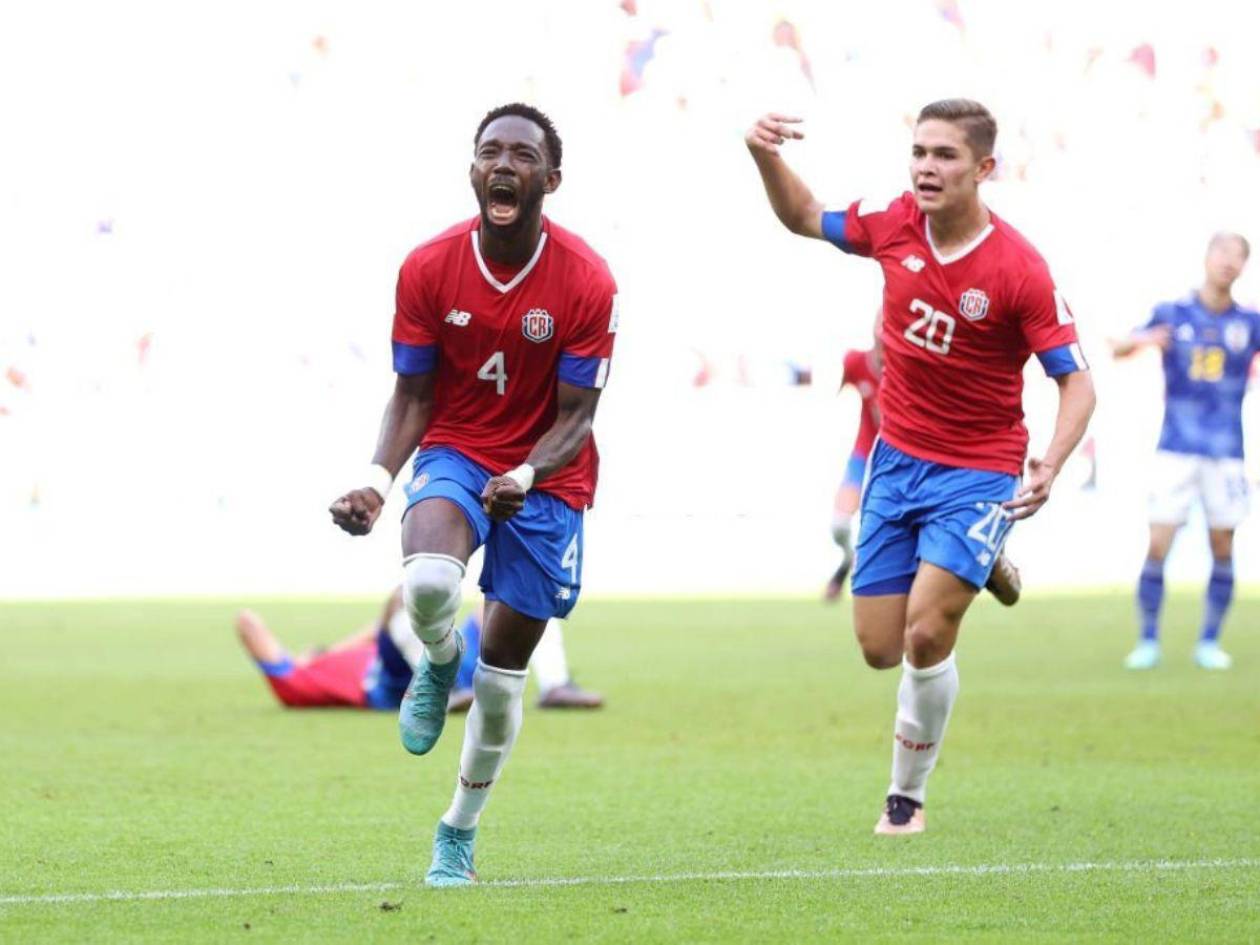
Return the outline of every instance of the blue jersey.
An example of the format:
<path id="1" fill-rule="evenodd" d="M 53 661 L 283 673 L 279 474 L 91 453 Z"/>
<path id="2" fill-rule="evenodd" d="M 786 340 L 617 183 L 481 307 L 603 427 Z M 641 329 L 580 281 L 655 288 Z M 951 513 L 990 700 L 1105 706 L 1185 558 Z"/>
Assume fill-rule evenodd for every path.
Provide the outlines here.
<path id="1" fill-rule="evenodd" d="M 1243 458 L 1242 405 L 1252 359 L 1260 348 L 1260 313 L 1234 304 L 1224 312 L 1214 313 L 1202 305 L 1196 292 L 1184 299 L 1157 306 L 1145 328 L 1168 326 L 1172 332 L 1171 344 L 1163 354 L 1166 405 L 1159 449 L 1216 458 Z"/>

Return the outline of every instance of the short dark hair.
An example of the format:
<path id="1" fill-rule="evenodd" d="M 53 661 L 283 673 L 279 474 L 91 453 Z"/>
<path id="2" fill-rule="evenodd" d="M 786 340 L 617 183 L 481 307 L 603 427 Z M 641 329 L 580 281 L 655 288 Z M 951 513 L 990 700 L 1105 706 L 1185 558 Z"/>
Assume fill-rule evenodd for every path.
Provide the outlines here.
<path id="1" fill-rule="evenodd" d="M 1209 250 L 1219 243 L 1228 240 L 1234 240 L 1238 242 L 1243 250 L 1245 259 L 1249 259 L 1250 253 L 1250 245 L 1248 240 L 1242 235 L 1236 232 L 1222 231 L 1214 234 L 1210 240 L 1208 246 Z"/>
<path id="2" fill-rule="evenodd" d="M 963 129 L 969 146 L 978 159 L 993 155 L 997 131 L 996 120 L 986 107 L 974 100 L 957 98 L 937 101 L 927 105 L 920 111 L 916 124 L 935 119 L 959 125 Z"/>
<path id="3" fill-rule="evenodd" d="M 534 123 L 542 130 L 549 164 L 552 169 L 559 169 L 562 161 L 562 142 L 551 119 L 539 109 L 527 104 L 517 102 L 503 105 L 490 110 L 482 119 L 474 137 L 474 146 L 478 142 L 487 126 L 496 119 L 507 116 L 515 116 L 524 118 Z"/>

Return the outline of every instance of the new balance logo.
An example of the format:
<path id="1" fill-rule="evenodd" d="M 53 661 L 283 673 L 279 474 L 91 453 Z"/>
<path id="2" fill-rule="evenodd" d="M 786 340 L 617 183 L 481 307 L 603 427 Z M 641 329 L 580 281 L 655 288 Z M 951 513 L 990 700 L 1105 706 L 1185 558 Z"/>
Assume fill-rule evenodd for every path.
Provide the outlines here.
<path id="1" fill-rule="evenodd" d="M 907 269 L 916 274 L 922 271 L 926 265 L 925 261 L 916 255 L 912 254 L 902 260 L 901 263 Z"/>
<path id="2" fill-rule="evenodd" d="M 452 309 L 443 320 L 447 323 L 453 324 L 459 327 L 464 327 L 468 325 L 472 317 L 471 313 L 455 309 Z"/>

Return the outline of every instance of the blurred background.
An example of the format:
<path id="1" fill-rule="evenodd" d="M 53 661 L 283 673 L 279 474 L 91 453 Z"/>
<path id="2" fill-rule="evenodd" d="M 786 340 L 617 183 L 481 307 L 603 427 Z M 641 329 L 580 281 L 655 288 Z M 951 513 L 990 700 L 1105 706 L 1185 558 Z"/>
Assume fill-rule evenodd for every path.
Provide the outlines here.
<path id="1" fill-rule="evenodd" d="M 877 4 L 797 0 L 575 0 L 333 3 L 12 3 L 0 18 L 0 484 L 0 597 L 381 592 L 396 580 L 399 494 L 369 539 L 350 539 L 331 526 L 326 509 L 368 463 L 391 382 L 389 339 L 396 269 L 412 246 L 476 209 L 466 175 L 476 123 L 495 104 L 527 100 L 553 116 L 565 144 L 564 184 L 546 209 L 607 257 L 621 285 L 622 330 L 596 430 L 604 460 L 600 494 L 588 521 L 588 595 L 817 593 L 837 561 L 828 530 L 831 502 L 858 423 L 857 394 L 836 394 L 845 349 L 868 346 L 881 283 L 878 267 L 789 235 L 772 217 L 741 134 L 771 108 L 803 115 L 807 136 L 788 156 L 821 198 L 838 203 L 904 189 L 913 115 L 930 99 L 967 95 L 987 103 L 999 120 L 999 172 L 984 199 L 1038 245 L 1075 312 L 1100 395 L 1090 440 L 1061 478 L 1050 507 L 1014 532 L 1010 546 L 1030 589 L 1132 584 L 1144 551 L 1146 474 L 1163 406 L 1157 356 L 1113 364 L 1104 342 L 1146 320 L 1152 305 L 1198 285 L 1208 236 L 1232 228 L 1260 245 L 1260 58 L 1254 54 L 1254 15 L 1230 0 L 1185 4 L 892 0 Z M 1035 452 L 1048 442 L 1057 398 L 1033 360 L 1025 399 Z M 1193 520 L 1168 565 L 1171 579 L 1201 582 L 1208 568 L 1201 520 Z M 1260 536 L 1244 525 L 1235 555 L 1242 580 L 1260 580 Z M 1236 285 L 1243 303 L 1260 302 L 1260 261 Z"/>

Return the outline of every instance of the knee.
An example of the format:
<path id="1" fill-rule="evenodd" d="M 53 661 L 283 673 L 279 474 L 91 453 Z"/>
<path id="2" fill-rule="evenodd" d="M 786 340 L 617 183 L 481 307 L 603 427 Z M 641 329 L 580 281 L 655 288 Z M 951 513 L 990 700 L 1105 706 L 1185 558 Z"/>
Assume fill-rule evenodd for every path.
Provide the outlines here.
<path id="1" fill-rule="evenodd" d="M 454 617 L 460 605 L 460 588 L 465 569 L 457 559 L 445 555 L 427 554 L 414 554 L 405 560 L 402 586 L 404 602 L 413 624 L 417 628 L 441 624 L 444 628 Z"/>
<path id="2" fill-rule="evenodd" d="M 865 661 L 869 667 L 879 670 L 894 668 L 901 663 L 903 656 L 901 647 L 877 646 L 869 646 L 863 643 L 862 650 Z"/>
<path id="3" fill-rule="evenodd" d="M 910 620 L 906 628 L 904 642 L 904 649 L 911 663 L 916 666 L 934 665 L 947 657 L 949 652 L 942 621 L 925 617 Z"/>

